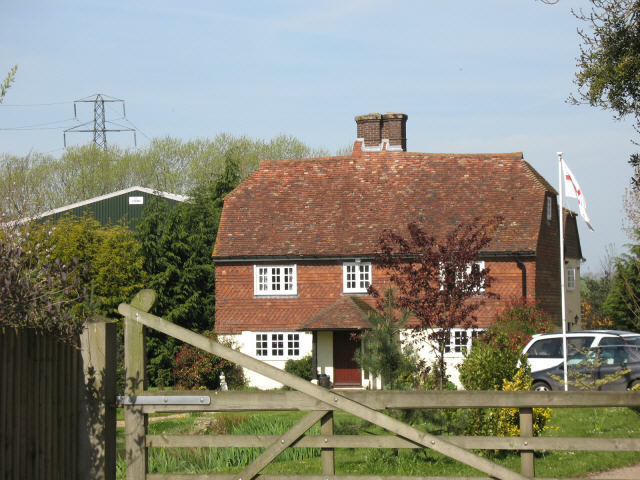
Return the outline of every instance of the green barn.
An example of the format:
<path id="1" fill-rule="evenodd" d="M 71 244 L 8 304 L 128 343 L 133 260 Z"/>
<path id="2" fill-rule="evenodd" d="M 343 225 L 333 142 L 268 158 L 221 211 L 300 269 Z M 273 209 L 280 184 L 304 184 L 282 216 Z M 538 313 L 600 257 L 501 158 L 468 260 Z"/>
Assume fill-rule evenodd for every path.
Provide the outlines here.
<path id="1" fill-rule="evenodd" d="M 190 197 L 163 192 L 139 186 L 135 186 L 72 204 L 42 213 L 30 219 L 40 221 L 57 220 L 64 216 L 74 216 L 79 217 L 90 216 L 96 219 L 104 226 L 119 224 L 123 224 L 133 228 L 142 215 L 146 207 L 152 199 L 157 198 L 165 199 L 170 208 L 177 203 L 186 201 Z"/>

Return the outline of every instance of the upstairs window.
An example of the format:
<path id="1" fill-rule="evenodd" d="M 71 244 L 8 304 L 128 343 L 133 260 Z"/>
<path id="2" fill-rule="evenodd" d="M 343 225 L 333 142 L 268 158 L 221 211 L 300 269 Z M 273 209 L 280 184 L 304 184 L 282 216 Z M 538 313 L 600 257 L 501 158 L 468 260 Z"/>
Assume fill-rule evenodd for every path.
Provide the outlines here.
<path id="1" fill-rule="evenodd" d="M 567 268 L 567 290 L 575 290 L 576 286 L 576 269 L 574 268 Z"/>
<path id="2" fill-rule="evenodd" d="M 366 293 L 368 288 L 371 283 L 371 262 L 345 262 L 343 265 L 343 291 L 346 293 Z"/>
<path id="3" fill-rule="evenodd" d="M 547 222 L 551 222 L 552 218 L 553 209 L 552 204 L 552 198 L 550 197 L 546 197 L 546 218 Z"/>
<path id="4" fill-rule="evenodd" d="M 479 272 L 485 269 L 485 261 L 476 261 L 471 264 L 467 265 L 466 269 L 464 273 L 460 272 L 456 272 L 455 278 L 456 284 L 463 281 L 473 272 Z M 440 291 L 445 289 L 446 276 L 444 266 L 441 266 L 440 271 Z M 476 294 L 482 294 L 485 290 L 483 281 L 482 284 L 477 287 L 473 293 Z"/>
<path id="5" fill-rule="evenodd" d="M 254 295 L 297 295 L 297 280 L 296 265 L 284 266 L 268 266 L 256 265 L 254 268 Z"/>

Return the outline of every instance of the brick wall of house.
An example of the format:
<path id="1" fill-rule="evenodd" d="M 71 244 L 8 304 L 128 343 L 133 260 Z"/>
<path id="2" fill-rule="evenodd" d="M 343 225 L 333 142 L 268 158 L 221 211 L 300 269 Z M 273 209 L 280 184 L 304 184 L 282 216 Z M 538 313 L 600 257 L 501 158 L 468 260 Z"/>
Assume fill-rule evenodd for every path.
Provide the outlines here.
<path id="1" fill-rule="evenodd" d="M 540 299 L 539 306 L 553 317 L 554 321 L 558 327 L 560 326 L 561 310 L 561 305 L 559 249 L 559 238 L 558 213 L 556 199 L 555 195 L 547 194 L 552 202 L 552 216 L 551 221 L 547 221 L 546 211 L 542 216 L 537 248 L 536 277 L 536 297 Z M 546 208 L 546 204 L 541 208 Z"/>
<path id="2" fill-rule="evenodd" d="M 342 291 L 342 262 L 333 261 L 297 263 L 297 295 L 290 297 L 254 297 L 254 264 L 225 264 L 216 266 L 216 330 L 220 333 L 238 333 L 244 330 L 261 331 L 294 330 L 311 317 L 337 301 L 345 295 Z M 477 313 L 478 327 L 487 327 L 493 322 L 496 312 L 500 310 L 507 301 L 522 296 L 522 272 L 513 258 L 487 260 L 486 264 L 491 270 L 491 275 L 495 278 L 491 291 L 499 295 L 500 299 L 490 299 Z M 527 273 L 527 295 L 531 298 L 535 296 L 536 288 L 536 262 L 532 259 L 523 259 Z M 383 290 L 388 281 L 383 271 L 373 267 L 373 283 Z M 364 295 L 364 298 L 372 304 L 374 300 Z"/>

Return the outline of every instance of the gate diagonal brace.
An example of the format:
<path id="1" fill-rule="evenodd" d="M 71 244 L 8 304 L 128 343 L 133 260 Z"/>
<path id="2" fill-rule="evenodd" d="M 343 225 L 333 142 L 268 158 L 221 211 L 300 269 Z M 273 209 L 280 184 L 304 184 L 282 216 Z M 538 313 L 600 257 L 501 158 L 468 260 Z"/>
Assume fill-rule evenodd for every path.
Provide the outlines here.
<path id="1" fill-rule="evenodd" d="M 120 304 L 119 309 L 120 314 L 155 330 L 159 331 L 198 348 L 249 369 L 308 395 L 325 403 L 343 410 L 420 445 L 431 449 L 479 470 L 495 478 L 503 480 L 525 480 L 529 478 L 450 443 L 441 438 L 421 431 L 411 426 L 341 395 L 332 392 L 240 352 L 224 346 L 213 340 L 127 304 Z M 150 290 L 142 290 L 136 296 L 149 296 Z M 241 477 L 245 480 L 250 478 Z"/>
<path id="2" fill-rule="evenodd" d="M 278 439 L 240 473 L 234 476 L 234 480 L 252 479 L 264 468 L 287 448 L 297 441 L 304 433 L 316 423 L 320 421 L 327 411 L 315 411 L 309 413 L 288 431 Z"/>

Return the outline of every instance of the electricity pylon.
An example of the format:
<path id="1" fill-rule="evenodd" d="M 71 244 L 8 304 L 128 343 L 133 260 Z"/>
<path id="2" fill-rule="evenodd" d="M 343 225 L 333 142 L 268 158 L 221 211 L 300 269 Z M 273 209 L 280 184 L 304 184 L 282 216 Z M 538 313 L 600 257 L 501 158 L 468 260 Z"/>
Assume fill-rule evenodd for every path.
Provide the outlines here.
<path id="1" fill-rule="evenodd" d="M 101 94 L 98 94 L 74 101 L 74 118 L 77 118 L 77 103 L 94 103 L 94 117 L 93 121 L 89 121 L 68 129 L 64 130 L 64 145 L 66 148 L 66 134 L 84 132 L 93 133 L 93 143 L 104 150 L 107 150 L 107 140 L 106 136 L 107 132 L 133 132 L 134 138 L 134 144 L 137 145 L 135 129 L 124 126 L 111 121 L 106 120 L 105 103 L 120 102 L 122 109 L 122 119 L 126 118 L 125 107 L 124 100 L 118 99 Z M 107 128 L 107 124 L 111 124 L 120 128 Z M 92 124 L 94 128 L 82 128 Z"/>

